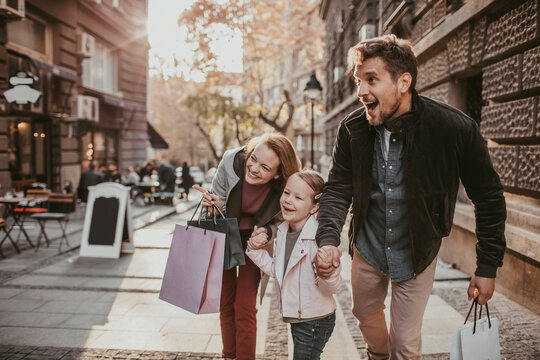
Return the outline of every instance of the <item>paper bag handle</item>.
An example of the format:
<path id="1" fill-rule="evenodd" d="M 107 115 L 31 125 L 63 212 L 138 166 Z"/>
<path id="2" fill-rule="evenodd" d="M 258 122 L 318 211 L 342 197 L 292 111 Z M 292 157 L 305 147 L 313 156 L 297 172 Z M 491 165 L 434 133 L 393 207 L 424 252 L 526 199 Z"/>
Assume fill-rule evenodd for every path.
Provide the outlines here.
<path id="1" fill-rule="evenodd" d="M 473 308 L 474 305 L 474 317 L 473 334 L 475 334 L 476 328 L 477 318 L 477 314 L 478 296 L 474 298 L 466 318 L 464 322 L 464 324 L 466 324 Z M 491 322 L 489 312 L 488 303 L 486 302 L 485 306 L 488 320 L 489 328 L 491 328 Z M 478 316 L 478 320 L 480 320 L 482 311 L 482 305 L 480 305 L 479 315 Z"/>
<path id="2" fill-rule="evenodd" d="M 206 217 L 203 218 L 202 215 L 204 207 L 202 207 L 201 206 L 203 199 L 202 197 L 196 208 L 191 217 L 191 218 L 186 227 L 186 230 L 188 230 L 190 222 L 192 222 L 194 218 L 198 211 L 199 207 L 201 207 L 201 214 L 199 216 L 199 220 L 198 218 L 199 224 L 201 219 L 201 218 L 206 219 Z M 225 218 L 224 214 L 218 206 L 214 204 L 212 204 L 213 208 L 216 209 L 223 219 L 224 218 Z M 214 224 L 218 224 L 217 223 L 215 212 L 213 212 L 213 220 Z"/>

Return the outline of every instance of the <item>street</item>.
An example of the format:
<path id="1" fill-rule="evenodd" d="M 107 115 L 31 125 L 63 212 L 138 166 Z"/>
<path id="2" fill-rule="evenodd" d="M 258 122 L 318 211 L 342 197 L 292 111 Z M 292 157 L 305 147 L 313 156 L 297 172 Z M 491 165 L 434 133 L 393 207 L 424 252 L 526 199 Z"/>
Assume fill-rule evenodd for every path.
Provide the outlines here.
<path id="1" fill-rule="evenodd" d="M 218 314 L 194 315 L 158 299 L 159 290 L 174 226 L 189 219 L 195 202 L 189 205 L 184 203 L 180 213 L 163 217 L 156 222 L 155 214 L 145 220 L 151 225 L 145 226 L 139 218 L 139 227 L 134 236 L 136 251 L 132 254 L 123 254 L 120 259 L 79 258 L 77 249 L 50 257 L 45 261 L 31 263 L 30 269 L 19 269 L 19 275 L 4 276 L 0 289 L 0 359 L 207 359 L 220 358 L 221 340 Z M 453 328 L 461 324 L 469 306 L 466 296 L 467 276 L 439 262 L 434 286 L 424 318 L 423 333 L 423 359 L 448 359 Z M 539 356 L 538 344 L 540 324 L 540 317 L 496 293 L 490 304 L 491 315 L 499 319 L 501 348 L 504 359 L 533 359 Z M 344 285 L 337 297 L 338 303 L 336 327 L 323 355 L 323 359 L 366 359 L 363 340 L 351 311 L 350 290 L 350 257 L 344 254 L 342 258 L 343 268 L 342 277 Z M 257 359 L 292 359 L 290 332 L 278 313 L 275 292 L 272 284 L 258 310 Z M 45 251 L 34 253 L 31 248 L 22 254 L 36 257 L 47 256 Z M 0 265 L 0 271 L 5 272 L 5 260 Z M 70 241 L 79 233 L 71 234 Z"/>

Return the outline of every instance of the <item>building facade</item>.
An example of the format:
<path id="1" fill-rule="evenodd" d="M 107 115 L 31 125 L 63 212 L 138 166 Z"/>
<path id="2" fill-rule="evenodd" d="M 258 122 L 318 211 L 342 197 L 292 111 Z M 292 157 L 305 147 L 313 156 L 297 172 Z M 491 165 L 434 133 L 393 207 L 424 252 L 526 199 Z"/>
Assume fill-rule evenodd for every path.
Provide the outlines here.
<path id="1" fill-rule="evenodd" d="M 419 61 L 417 88 L 419 93 L 449 104 L 461 110 L 478 122 L 487 141 L 493 163 L 504 185 L 508 211 L 506 231 L 507 247 L 503 267 L 498 271 L 497 290 L 535 311 L 540 313 L 540 303 L 535 299 L 540 290 L 540 192 L 540 132 L 538 106 L 540 91 L 540 41 L 539 0 L 534 0 L 342 0 L 338 1 L 322 1 L 320 13 L 326 24 L 326 49 L 325 58 L 327 81 L 325 125 L 326 151 L 330 156 L 338 123 L 347 114 L 360 105 L 355 103 L 354 86 L 349 76 L 335 78 L 342 73 L 339 67 L 346 67 L 346 51 L 360 40 L 381 34 L 393 33 L 412 42 Z M 474 213 L 473 207 L 462 188 L 459 195 L 451 236 L 444 239 L 439 256 L 448 262 L 457 264 L 460 269 L 470 274 L 474 271 L 476 262 L 474 248 L 476 243 Z"/>
<path id="2" fill-rule="evenodd" d="M 148 50 L 146 30 L 147 0 L 20 0 L 3 2 L 9 4 L 0 9 L 0 91 L 2 95 L 0 101 L 0 183 L 3 189 L 17 188 L 32 181 L 42 182 L 55 191 L 61 191 L 68 180 L 75 192 L 81 172 L 86 170 L 91 162 L 98 164 L 115 163 L 120 169 L 145 162 L 148 141 L 147 126 L 147 66 Z M 20 103 L 5 94 L 17 94 L 16 84 L 21 82 L 42 94 L 36 102 Z"/>

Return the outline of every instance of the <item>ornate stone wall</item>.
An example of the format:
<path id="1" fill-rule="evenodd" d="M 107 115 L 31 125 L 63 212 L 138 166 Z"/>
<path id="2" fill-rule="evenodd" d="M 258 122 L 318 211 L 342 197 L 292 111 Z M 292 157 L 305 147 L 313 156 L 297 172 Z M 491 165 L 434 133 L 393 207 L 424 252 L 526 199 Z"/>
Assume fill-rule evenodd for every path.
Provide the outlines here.
<path id="1" fill-rule="evenodd" d="M 538 97 L 536 97 L 485 106 L 482 110 L 482 118 L 481 127 L 482 135 L 486 138 L 501 142 L 511 139 L 529 139 L 540 136 L 536 127 L 535 129 L 536 118 L 533 114 L 537 111 Z"/>
<path id="2" fill-rule="evenodd" d="M 518 54 L 491 65 L 484 68 L 483 77 L 483 88 L 482 95 L 485 100 L 494 99 L 515 94 L 521 90 L 521 73 L 522 55 Z"/>
<path id="3" fill-rule="evenodd" d="M 490 59 L 506 52 L 535 38 L 538 32 L 538 25 L 537 21 L 538 13 L 536 0 L 530 0 L 510 11 L 507 12 L 497 19 L 491 22 L 487 28 L 487 40 L 484 44 L 485 48 L 484 53 L 484 60 Z"/>
<path id="4" fill-rule="evenodd" d="M 518 148 L 514 146 L 500 146 L 496 147 L 490 147 L 489 150 L 492 161 L 495 168 L 500 177 L 503 186 L 508 187 L 515 187 L 516 182 L 516 178 L 517 150 Z"/>
<path id="5" fill-rule="evenodd" d="M 536 192 L 540 192 L 540 145 L 533 146 L 520 146 L 518 149 L 518 163 L 517 175 L 517 186 L 518 188 Z"/>
<path id="6" fill-rule="evenodd" d="M 448 103 L 449 101 L 449 90 L 450 84 L 448 83 L 444 83 L 439 85 L 422 92 L 421 94 L 430 98 L 440 101 L 444 103 Z"/>
<path id="7" fill-rule="evenodd" d="M 540 38 L 539 0 L 509 2 L 497 1 L 495 6 L 459 25 L 434 45 L 430 51 L 420 55 L 417 89 L 422 94 L 453 105 L 469 111 L 473 102 L 477 103 L 481 128 L 483 136 L 497 146 L 490 148 L 493 162 L 500 174 L 507 191 L 540 198 L 540 162 L 538 158 L 538 147 L 540 143 L 540 126 L 538 118 L 538 106 L 540 90 Z M 411 39 L 414 44 L 432 35 L 433 30 L 445 21 L 445 15 L 449 15 L 460 8 L 438 7 L 439 2 L 415 1 L 413 11 L 413 28 Z M 469 94 L 460 94 L 459 84 L 466 81 L 472 75 L 481 77 L 481 99 L 471 99 Z M 444 13 L 440 21 L 439 16 Z"/>
<path id="8" fill-rule="evenodd" d="M 434 84 L 446 80 L 450 76 L 450 72 L 449 61 L 446 49 L 436 55 L 430 58 L 425 62 L 419 64 L 418 68 L 417 85 L 417 89 L 424 89 Z"/>
<path id="9" fill-rule="evenodd" d="M 540 88 L 540 46 L 527 51 L 523 54 L 523 76 L 522 81 L 524 90 L 529 90 L 536 89 Z"/>
<path id="10" fill-rule="evenodd" d="M 471 59 L 470 51 L 471 37 L 471 28 L 470 24 L 461 27 L 458 31 L 447 40 L 446 45 L 446 51 L 449 67 L 449 73 L 453 74 L 465 70 L 470 67 Z"/>

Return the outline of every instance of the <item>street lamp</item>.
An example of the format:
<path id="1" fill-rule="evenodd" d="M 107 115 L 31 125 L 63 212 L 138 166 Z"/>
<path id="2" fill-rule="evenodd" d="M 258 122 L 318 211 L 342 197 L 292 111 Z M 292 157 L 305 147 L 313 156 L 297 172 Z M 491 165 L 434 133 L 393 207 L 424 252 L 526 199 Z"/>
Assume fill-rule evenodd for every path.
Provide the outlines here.
<path id="1" fill-rule="evenodd" d="M 311 164 L 314 168 L 314 105 L 315 101 L 319 98 L 322 92 L 322 87 L 318 80 L 317 80 L 315 72 L 313 72 L 303 91 L 305 101 L 311 103 Z"/>

